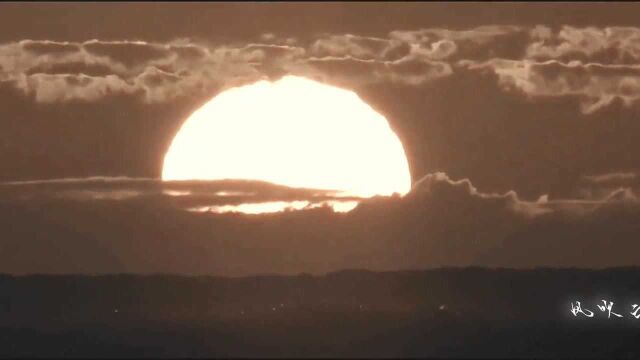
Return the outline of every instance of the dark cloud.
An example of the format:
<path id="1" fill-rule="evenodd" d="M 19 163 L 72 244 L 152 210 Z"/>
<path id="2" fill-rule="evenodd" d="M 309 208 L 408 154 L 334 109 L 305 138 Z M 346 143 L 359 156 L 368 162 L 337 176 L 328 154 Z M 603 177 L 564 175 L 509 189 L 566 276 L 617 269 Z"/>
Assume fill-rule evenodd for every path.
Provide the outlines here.
<path id="1" fill-rule="evenodd" d="M 167 49 L 156 45 L 143 42 L 134 42 L 130 41 L 118 42 L 108 42 L 94 40 L 83 43 L 83 48 L 89 52 L 101 56 L 106 56 L 115 61 L 123 64 L 128 67 L 136 66 L 167 57 L 169 55 Z"/>
<path id="2" fill-rule="evenodd" d="M 638 177 L 636 173 L 630 172 L 623 172 L 619 173 L 612 173 L 596 175 L 588 175 L 583 177 L 586 183 L 601 184 L 605 184 L 609 185 L 613 184 L 620 185 L 626 184 L 627 185 L 631 183 L 636 184 L 638 181 Z"/>
<path id="3" fill-rule="evenodd" d="M 640 214 L 637 197 L 628 190 L 620 190 L 611 195 L 608 202 L 599 206 L 595 210 L 582 213 L 579 217 L 573 212 L 544 217 L 523 227 L 503 240 L 500 246 L 495 248 L 484 257 L 483 262 L 505 267 L 519 266 L 528 267 L 593 267 L 636 266 L 638 246 L 635 241 L 640 234 L 640 228 L 635 220 Z"/>
<path id="4" fill-rule="evenodd" d="M 272 201 L 288 201 L 301 200 L 315 202 L 320 202 L 328 200 L 358 200 L 358 198 L 339 196 L 334 192 L 325 190 L 293 188 L 257 181 L 233 180 L 211 181 L 186 181 L 164 182 L 157 179 L 145 178 L 110 177 L 90 177 L 88 178 L 66 178 L 60 179 L 20 181 L 0 183 L 0 190 L 7 199 L 11 198 L 19 201 L 24 198 L 45 200 L 66 199 L 89 202 L 104 200 L 122 200 L 134 198 L 138 201 L 164 202 L 166 206 L 172 205 L 180 209 L 187 210 L 197 206 L 218 205 L 235 205 L 243 203 L 252 203 Z"/>
<path id="5" fill-rule="evenodd" d="M 142 82 L 146 85 L 150 87 L 157 87 L 161 86 L 167 82 L 175 82 L 180 80 L 180 76 L 162 70 L 156 67 L 150 67 L 141 77 Z"/>
<path id="6" fill-rule="evenodd" d="M 576 96 L 581 100 L 581 110 L 587 115 L 610 105 L 616 100 L 620 100 L 625 106 L 634 106 L 640 98 L 640 70 L 637 66 L 594 64 L 586 64 L 576 61 L 567 64 L 552 60 L 545 62 L 539 62 L 524 60 L 520 61 L 497 59 L 482 63 L 467 61 L 461 62 L 462 66 L 467 66 L 471 69 L 489 69 L 497 75 L 501 86 L 507 89 L 516 89 L 530 97 L 553 97 Z"/>
<path id="7" fill-rule="evenodd" d="M 47 54 L 56 54 L 71 53 L 76 52 L 80 50 L 80 46 L 77 44 L 64 42 L 46 41 L 35 41 L 28 40 L 21 42 L 22 48 L 28 51 L 38 54 L 46 55 Z"/>
<path id="8" fill-rule="evenodd" d="M 419 59 L 405 58 L 395 61 L 387 61 L 365 60 L 348 57 L 342 58 L 328 57 L 326 58 L 312 58 L 306 61 L 303 66 L 296 67 L 297 73 L 327 82 L 337 84 L 341 86 L 360 86 L 373 83 L 395 83 L 414 86 L 422 84 L 451 74 L 451 69 L 448 64 L 440 62 Z M 305 67 L 310 64 L 310 68 Z"/>
<path id="9" fill-rule="evenodd" d="M 608 173 L 604 174 L 583 176 L 579 184 L 579 192 L 582 197 L 593 199 L 604 199 L 613 197 L 623 199 L 634 199 L 635 195 L 640 189 L 640 182 L 636 173 L 632 172 L 619 172 L 617 173 Z"/>
<path id="10" fill-rule="evenodd" d="M 196 62 L 201 60 L 207 56 L 207 50 L 201 47 L 194 45 L 171 45 L 170 48 L 176 55 L 179 59 L 186 62 L 190 62 L 192 61 Z"/>
<path id="11" fill-rule="evenodd" d="M 220 89 L 265 78 L 274 78 L 290 73 L 321 79 L 353 88 L 378 82 L 395 83 L 412 86 L 421 86 L 460 70 L 492 71 L 506 90 L 515 89 L 529 97 L 546 98 L 573 96 L 580 98 L 581 111 L 588 114 L 609 106 L 619 101 L 626 106 L 635 105 L 640 97 L 637 62 L 640 52 L 637 47 L 638 29 L 630 27 L 580 28 L 565 26 L 556 31 L 546 26 L 485 25 L 473 28 L 458 30 L 439 28 L 391 31 L 385 36 L 372 36 L 347 33 L 319 33 L 302 40 L 266 32 L 260 41 L 241 45 L 232 42 L 214 45 L 187 39 L 164 42 L 91 40 L 82 42 L 66 42 L 25 40 L 0 46 L 0 64 L 3 78 L 24 89 L 24 78 L 38 73 L 101 76 L 101 84 L 114 82 L 106 77 L 117 76 L 138 90 L 132 91 L 126 86 L 109 86 L 110 90 L 127 94 L 144 93 L 143 100 L 147 102 L 166 102 L 180 97 L 199 94 L 215 88 Z M 153 81 L 148 73 L 158 68 L 167 74 L 182 74 L 180 81 Z M 47 101 L 67 101 L 75 99 L 78 89 L 70 89 L 70 95 L 35 97 Z M 99 96 L 84 96 L 82 100 L 100 100 Z"/>
<path id="12" fill-rule="evenodd" d="M 29 76 L 33 74 L 43 73 L 44 74 L 83 74 L 96 77 L 102 77 L 114 74 L 113 70 L 110 66 L 103 64 L 88 64 L 79 61 L 75 62 L 71 61 L 66 63 L 48 65 L 44 64 L 37 65 L 25 71 L 25 75 Z"/>
<path id="13" fill-rule="evenodd" d="M 385 39 L 358 36 L 349 34 L 343 35 L 327 35 L 315 41 L 310 47 L 310 52 L 317 57 L 344 57 L 349 56 L 364 60 L 369 60 L 378 59 L 381 53 L 383 52 L 391 45 L 389 40 Z"/>
<path id="14" fill-rule="evenodd" d="M 452 180 L 442 172 L 427 176 L 416 183 L 412 192 L 403 198 L 374 198 L 363 202 L 351 212 L 342 214 L 323 208 L 264 215 L 218 214 L 184 211 L 190 206 L 203 203 L 328 198 L 332 195 L 309 189 L 294 190 L 262 183 L 244 182 L 212 182 L 164 183 L 151 179 L 102 178 L 4 184 L 0 190 L 7 194 L 0 203 L 2 233 L 9 236 L 2 246 L 0 271 L 14 273 L 35 272 L 167 272 L 239 275 L 262 273 L 320 273 L 345 268 L 365 268 L 374 270 L 476 265 L 526 267 L 543 265 L 566 266 L 608 266 L 629 264 L 637 247 L 633 240 L 640 230 L 630 218 L 637 215 L 640 210 L 638 199 L 631 191 L 617 192 L 602 200 L 540 198 L 534 201 L 521 200 L 515 192 L 492 194 L 477 190 L 469 180 Z M 592 256 L 584 257 L 585 246 L 598 249 Z M 618 233 L 604 232 L 612 226 L 623 226 Z M 225 189 L 231 196 L 214 195 Z M 167 190 L 191 192 L 171 193 Z"/>
<path id="15" fill-rule="evenodd" d="M 426 29 L 407 31 L 394 31 L 389 34 L 393 38 L 411 44 L 413 51 L 435 59 L 441 59 L 450 58 L 451 60 L 468 59 L 480 60 L 494 58 L 522 58 L 528 39 L 527 33 L 524 28 L 516 26 L 497 26 L 482 26 L 466 30 L 458 31 L 443 29 Z"/>
<path id="16" fill-rule="evenodd" d="M 411 45 L 405 42 L 397 42 L 393 43 L 381 53 L 381 58 L 386 61 L 396 61 L 404 58 L 411 53 Z"/>
<path id="17" fill-rule="evenodd" d="M 37 73 L 24 78 L 17 85 L 25 94 L 33 95 L 37 102 L 47 103 L 62 102 L 75 100 L 86 101 L 95 101 L 116 93 L 133 93 L 137 91 L 136 87 L 116 75 L 98 76 L 92 76 L 81 74 L 51 74 Z"/>
<path id="18" fill-rule="evenodd" d="M 527 50 L 527 56 L 537 60 L 546 60 L 555 59 L 567 62 L 572 60 L 598 62 L 614 64 L 636 64 L 640 58 L 640 29 L 633 27 L 608 27 L 602 28 L 592 27 L 578 28 L 570 26 L 564 26 L 556 32 L 545 26 L 538 26 L 531 30 L 532 41 Z"/>

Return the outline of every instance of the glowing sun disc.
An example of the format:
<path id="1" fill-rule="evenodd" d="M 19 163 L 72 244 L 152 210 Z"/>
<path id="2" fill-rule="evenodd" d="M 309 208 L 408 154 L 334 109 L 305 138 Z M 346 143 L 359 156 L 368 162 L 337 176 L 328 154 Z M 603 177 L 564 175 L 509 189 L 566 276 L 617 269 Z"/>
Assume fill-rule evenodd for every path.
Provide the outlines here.
<path id="1" fill-rule="evenodd" d="M 265 181 L 284 186 L 334 190 L 356 197 L 388 196 L 394 193 L 405 194 L 412 188 L 408 164 L 402 144 L 389 126 L 388 121 L 357 96 L 354 92 L 300 77 L 286 76 L 275 82 L 262 81 L 224 91 L 193 113 L 185 122 L 173 140 L 165 156 L 162 173 L 162 180 L 209 180 L 240 179 Z"/>

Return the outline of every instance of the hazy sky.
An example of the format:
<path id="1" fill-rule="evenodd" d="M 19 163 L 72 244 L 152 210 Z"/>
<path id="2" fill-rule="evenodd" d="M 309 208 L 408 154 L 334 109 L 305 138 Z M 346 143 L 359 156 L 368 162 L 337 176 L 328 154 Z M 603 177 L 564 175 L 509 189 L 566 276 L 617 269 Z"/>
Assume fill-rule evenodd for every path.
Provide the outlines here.
<path id="1" fill-rule="evenodd" d="M 238 274 L 266 272 L 325 271 L 348 267 L 383 269 L 472 264 L 518 266 L 597 266 L 638 264 L 638 174 L 640 163 L 640 29 L 636 24 L 640 4 L 628 3 L 386 3 L 140 3 L 0 4 L 0 181 L 15 183 L 1 185 L 0 224 L 9 235 L 0 240 L 0 272 L 151 271 Z M 408 197 L 364 205 L 345 216 L 318 211 L 258 217 L 210 216 L 183 211 L 186 206 L 219 200 L 200 194 L 180 199 L 163 193 L 163 185 L 152 179 L 160 176 L 163 157 L 173 136 L 188 115 L 225 88 L 264 79 L 275 79 L 285 74 L 306 76 L 353 90 L 388 119 L 404 145 L 416 190 Z M 304 198 L 312 195 L 258 189 L 259 199 Z M 26 185 L 20 182 L 38 179 L 59 179 L 53 182 Z M 82 178 L 104 176 L 99 182 Z M 243 196 L 227 201 L 244 202 Z"/>

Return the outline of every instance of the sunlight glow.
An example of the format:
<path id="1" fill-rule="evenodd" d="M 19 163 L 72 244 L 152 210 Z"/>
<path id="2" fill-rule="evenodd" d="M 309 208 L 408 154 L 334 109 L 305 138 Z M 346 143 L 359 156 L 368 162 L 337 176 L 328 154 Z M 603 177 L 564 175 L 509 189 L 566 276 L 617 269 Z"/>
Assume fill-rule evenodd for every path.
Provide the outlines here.
<path id="1" fill-rule="evenodd" d="M 267 213 L 272 213 L 296 210 L 312 209 L 324 206 L 329 206 L 335 212 L 347 212 L 353 209 L 358 205 L 358 201 L 345 201 L 333 200 L 311 203 L 308 201 L 299 200 L 297 201 L 278 201 L 254 203 L 246 203 L 235 205 L 221 205 L 203 206 L 191 208 L 190 211 L 197 212 L 230 213 L 260 214 Z"/>
<path id="2" fill-rule="evenodd" d="M 385 118 L 358 97 L 354 92 L 300 77 L 286 76 L 276 82 L 260 81 L 253 84 L 229 89 L 215 97 L 191 115 L 178 132 L 165 156 L 162 175 L 162 180 L 212 180 L 235 179 L 258 180 L 291 187 L 337 190 L 348 196 L 368 198 L 377 195 L 389 196 L 395 193 L 403 195 L 410 190 L 411 182 L 408 164 L 402 145 Z"/>

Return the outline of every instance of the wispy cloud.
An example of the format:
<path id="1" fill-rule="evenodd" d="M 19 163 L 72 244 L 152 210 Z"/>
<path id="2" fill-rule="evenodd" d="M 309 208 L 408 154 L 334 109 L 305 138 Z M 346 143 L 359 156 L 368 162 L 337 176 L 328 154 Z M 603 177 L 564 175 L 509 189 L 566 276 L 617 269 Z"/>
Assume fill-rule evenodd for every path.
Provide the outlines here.
<path id="1" fill-rule="evenodd" d="M 461 61 L 459 65 L 466 66 L 472 70 L 489 70 L 496 74 L 500 85 L 507 90 L 515 89 L 530 97 L 551 97 L 574 96 L 580 98 L 581 111 L 586 114 L 590 114 L 619 100 L 627 107 L 637 103 L 640 98 L 640 65 L 611 65 L 595 63 L 583 63 L 577 60 L 566 63 L 555 60 L 543 61 L 493 59 L 485 62 Z"/>
<path id="2" fill-rule="evenodd" d="M 170 101 L 187 95 L 210 94 L 225 88 L 257 80 L 272 78 L 288 73 L 317 78 L 355 88 L 365 84 L 390 82 L 410 86 L 419 86 L 448 76 L 460 70 L 494 73 L 504 90 L 515 89 L 529 97 L 579 97 L 582 113 L 593 113 L 619 100 L 625 106 L 635 106 L 640 98 L 640 28 L 631 27 L 579 28 L 567 26 L 555 30 L 545 26 L 531 27 L 491 25 L 464 30 L 432 29 L 394 30 L 381 38 L 354 34 L 320 34 L 308 39 L 299 39 L 266 32 L 255 42 L 247 44 L 210 44 L 184 39 L 164 43 L 128 40 L 112 41 L 93 39 L 82 42 L 60 42 L 52 40 L 26 40 L 0 45 L 0 81 L 8 83 L 39 102 L 95 101 L 114 94 L 137 96 L 149 103 Z"/>

